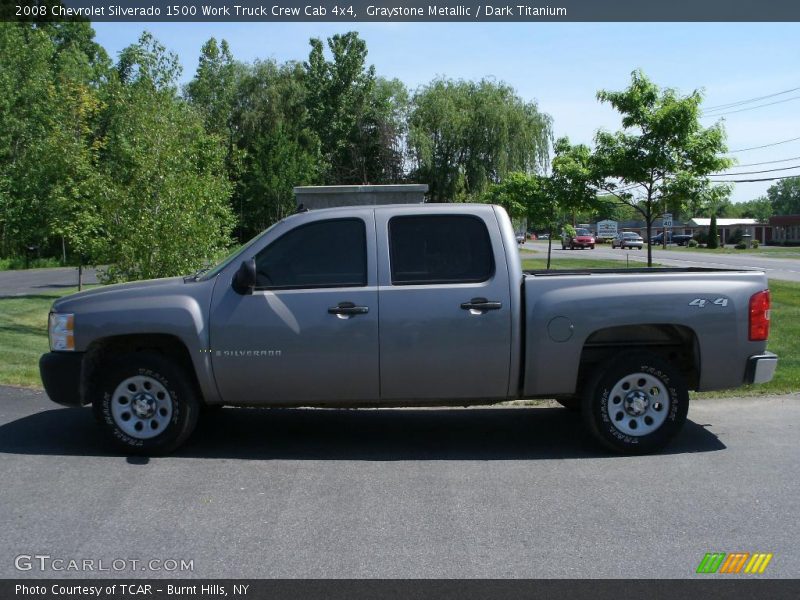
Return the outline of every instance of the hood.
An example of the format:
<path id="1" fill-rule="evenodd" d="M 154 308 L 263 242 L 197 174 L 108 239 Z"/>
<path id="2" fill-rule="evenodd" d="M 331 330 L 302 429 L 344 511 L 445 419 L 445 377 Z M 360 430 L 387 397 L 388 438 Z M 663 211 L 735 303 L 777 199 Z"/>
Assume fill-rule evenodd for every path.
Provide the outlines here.
<path id="1" fill-rule="evenodd" d="M 96 300 L 105 300 L 118 297 L 132 298 L 138 296 L 149 296 L 155 293 L 181 292 L 186 284 L 183 277 L 166 278 L 138 281 L 102 286 L 66 296 L 55 301 L 53 305 L 53 312 L 73 312 L 82 305 L 89 304 Z"/>

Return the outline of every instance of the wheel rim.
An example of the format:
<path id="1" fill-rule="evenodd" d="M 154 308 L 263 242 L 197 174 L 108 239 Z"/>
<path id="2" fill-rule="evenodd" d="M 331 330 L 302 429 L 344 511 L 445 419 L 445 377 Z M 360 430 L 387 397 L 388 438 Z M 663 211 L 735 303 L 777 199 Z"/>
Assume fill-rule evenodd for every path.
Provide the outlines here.
<path id="1" fill-rule="evenodd" d="M 170 394 L 167 390 L 157 379 L 146 376 L 136 376 L 125 379 L 117 386 L 113 393 L 111 401 L 111 412 L 114 422 L 125 434 L 138 439 L 147 439 L 152 438 L 164 432 L 168 425 L 173 413 L 173 402 Z"/>
<path id="2" fill-rule="evenodd" d="M 612 388 L 608 398 L 608 412 L 611 422 L 615 428 L 626 435 L 640 437 L 654 432 L 664 423 L 669 412 L 670 404 L 669 395 L 666 387 L 662 381 L 658 378 L 646 373 L 631 373 L 620 379 Z"/>

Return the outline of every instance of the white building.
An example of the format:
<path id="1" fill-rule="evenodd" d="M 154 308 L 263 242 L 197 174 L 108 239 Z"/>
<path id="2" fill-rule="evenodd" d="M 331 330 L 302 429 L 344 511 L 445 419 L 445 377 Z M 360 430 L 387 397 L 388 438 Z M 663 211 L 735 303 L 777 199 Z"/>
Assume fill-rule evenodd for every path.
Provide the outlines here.
<path id="1" fill-rule="evenodd" d="M 728 239 L 737 229 L 741 229 L 743 233 L 752 235 L 752 239 L 757 240 L 762 244 L 771 240 L 767 230 L 771 229 L 769 224 L 760 224 L 757 219 L 751 218 L 716 218 L 719 237 L 722 243 L 728 243 Z M 690 227 L 694 230 L 707 230 L 710 226 L 711 218 L 693 218 L 686 223 L 686 227 Z"/>

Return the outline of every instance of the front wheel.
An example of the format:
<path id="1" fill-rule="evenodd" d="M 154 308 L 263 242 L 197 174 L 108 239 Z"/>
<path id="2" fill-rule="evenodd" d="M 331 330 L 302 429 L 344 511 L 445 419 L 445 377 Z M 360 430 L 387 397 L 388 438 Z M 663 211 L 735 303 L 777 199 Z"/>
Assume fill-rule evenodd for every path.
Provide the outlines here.
<path id="1" fill-rule="evenodd" d="M 660 450 L 679 432 L 686 420 L 689 400 L 688 387 L 680 372 L 657 356 L 645 352 L 623 354 L 599 366 L 584 389 L 582 414 L 587 428 L 600 443 L 617 452 L 627 454 L 644 454 Z"/>
<path id="2" fill-rule="evenodd" d="M 124 355 L 111 359 L 105 366 L 91 390 L 93 410 L 101 426 L 116 445 L 130 454 L 155 455 L 167 454 L 186 441 L 196 426 L 200 409 L 200 403 L 195 387 L 183 369 L 159 354 L 140 352 Z"/>

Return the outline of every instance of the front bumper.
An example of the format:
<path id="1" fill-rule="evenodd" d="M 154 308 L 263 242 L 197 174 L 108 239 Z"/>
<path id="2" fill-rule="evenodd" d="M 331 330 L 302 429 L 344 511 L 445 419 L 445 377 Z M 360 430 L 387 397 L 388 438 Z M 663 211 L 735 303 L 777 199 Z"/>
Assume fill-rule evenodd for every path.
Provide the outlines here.
<path id="1" fill-rule="evenodd" d="M 765 351 L 763 354 L 752 356 L 748 359 L 745 377 L 745 383 L 752 383 L 756 384 L 769 382 L 773 378 L 775 370 L 777 366 L 778 356 L 771 352 Z"/>
<path id="2" fill-rule="evenodd" d="M 41 356 L 39 363 L 40 374 L 46 393 L 52 401 L 67 406 L 81 406 L 80 385 L 83 353 L 75 352 L 50 352 Z"/>

